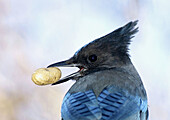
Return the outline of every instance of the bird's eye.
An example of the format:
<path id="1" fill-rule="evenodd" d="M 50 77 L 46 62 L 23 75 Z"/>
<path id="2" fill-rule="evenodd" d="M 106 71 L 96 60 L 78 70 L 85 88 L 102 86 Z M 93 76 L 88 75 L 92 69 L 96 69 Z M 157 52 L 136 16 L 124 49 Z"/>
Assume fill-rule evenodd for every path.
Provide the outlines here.
<path id="1" fill-rule="evenodd" d="M 94 54 L 92 55 L 90 55 L 88 59 L 89 59 L 90 62 L 95 62 L 97 60 L 97 56 Z"/>

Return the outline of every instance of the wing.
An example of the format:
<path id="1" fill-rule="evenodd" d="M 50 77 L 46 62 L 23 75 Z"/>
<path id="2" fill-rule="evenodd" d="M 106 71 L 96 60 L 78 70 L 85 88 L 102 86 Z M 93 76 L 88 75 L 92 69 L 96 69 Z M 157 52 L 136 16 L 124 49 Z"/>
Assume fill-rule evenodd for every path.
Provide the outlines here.
<path id="1" fill-rule="evenodd" d="M 99 103 L 100 108 L 102 112 L 102 116 L 101 120 L 123 120 L 127 118 L 136 114 L 136 115 L 141 113 L 139 112 L 141 112 L 145 113 L 147 110 L 147 101 L 142 101 L 140 97 L 131 95 L 126 91 L 116 91 L 119 90 L 114 88 L 116 87 L 108 87 L 104 89 L 97 99 Z M 135 117 L 139 117 L 141 116 L 137 116 Z M 132 119 L 127 119 L 130 120 Z M 143 120 L 145 119 L 140 119 Z"/>
<path id="2" fill-rule="evenodd" d="M 62 107 L 61 111 L 62 117 L 64 120 L 99 120 L 101 117 L 101 112 L 100 108 L 98 104 L 98 102 L 95 95 L 91 89 L 90 91 L 74 93 L 74 94 L 67 93 L 63 101 Z"/>

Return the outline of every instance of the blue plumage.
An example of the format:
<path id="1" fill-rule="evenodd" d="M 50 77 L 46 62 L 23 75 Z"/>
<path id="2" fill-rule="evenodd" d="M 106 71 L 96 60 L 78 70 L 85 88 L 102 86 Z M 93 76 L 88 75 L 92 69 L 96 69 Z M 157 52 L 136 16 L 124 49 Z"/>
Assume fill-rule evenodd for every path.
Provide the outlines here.
<path id="1" fill-rule="evenodd" d="M 119 91 L 111 91 L 116 88 L 113 86 L 109 86 L 102 91 L 98 97 L 97 98 L 92 90 L 91 90 L 84 92 L 72 93 L 74 94 L 67 93 L 64 100 L 63 99 L 62 112 L 61 110 L 62 116 L 63 118 L 67 118 L 67 120 L 92 120 L 119 120 L 123 119 L 128 116 L 129 116 L 137 111 L 143 110 L 140 108 L 144 107 L 147 108 L 147 103 L 143 104 L 141 104 L 145 102 L 141 100 L 140 97 L 133 96 L 131 95 L 127 96 L 127 92 Z M 146 108 L 145 111 L 146 113 Z"/>
<path id="2" fill-rule="evenodd" d="M 100 119 L 101 115 L 101 111 L 100 109 L 96 98 L 95 95 L 92 90 L 88 90 L 90 91 L 82 92 L 75 93 L 71 95 L 69 94 L 71 93 L 67 93 L 65 99 L 63 101 L 62 110 L 61 112 L 63 117 L 66 118 L 68 119 L 66 120 L 79 120 L 84 119 L 86 118 L 87 120 L 96 119 Z"/>

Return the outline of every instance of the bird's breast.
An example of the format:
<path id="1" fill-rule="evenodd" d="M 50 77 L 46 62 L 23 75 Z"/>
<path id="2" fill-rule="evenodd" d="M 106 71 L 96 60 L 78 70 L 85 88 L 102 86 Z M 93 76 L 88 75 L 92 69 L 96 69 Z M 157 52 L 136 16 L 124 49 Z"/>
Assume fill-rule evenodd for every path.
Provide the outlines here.
<path id="1" fill-rule="evenodd" d="M 83 77 L 76 81 L 76 83 L 70 88 L 69 93 L 71 93 L 84 92 L 89 90 L 93 90 L 96 97 L 99 96 L 99 95 L 103 90 L 105 88 L 108 86 L 113 86 L 117 89 L 124 90 L 133 95 L 141 96 L 141 97 L 145 98 L 146 96 L 147 95 L 142 95 L 145 93 L 141 93 L 144 92 L 145 92 L 142 81 L 141 81 L 140 77 L 133 75 L 128 74 L 121 71 L 109 70 L 105 70 L 103 71 L 98 71 L 87 75 Z M 140 88 L 144 89 L 144 91 L 141 92 L 140 90 Z"/>

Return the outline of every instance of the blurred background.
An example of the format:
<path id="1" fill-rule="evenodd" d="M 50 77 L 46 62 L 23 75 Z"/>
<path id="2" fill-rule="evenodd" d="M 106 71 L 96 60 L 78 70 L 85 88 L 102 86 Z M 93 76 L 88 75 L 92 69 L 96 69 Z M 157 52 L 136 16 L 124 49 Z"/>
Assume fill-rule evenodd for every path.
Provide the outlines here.
<path id="1" fill-rule="evenodd" d="M 105 1 L 101 0 L 0 0 L 0 81 L 0 120 L 60 120 L 60 109 L 63 97 L 67 91 L 74 82 L 72 81 L 56 86 L 38 86 L 33 83 L 31 79 L 31 74 L 38 68 L 45 67 L 50 64 L 58 61 L 67 59 L 72 56 L 75 52 L 85 44 L 110 32 L 119 27 L 124 25 L 130 21 L 138 19 L 139 31 L 133 39 L 130 48 L 131 59 L 142 78 L 144 84 L 147 91 L 149 103 L 150 116 L 150 120 L 170 120 L 170 114 L 170 42 L 169 38 L 170 26 L 170 17 L 169 13 L 170 9 L 168 0 L 109 0 Z M 76 68 L 61 68 L 64 76 L 76 71 Z"/>

